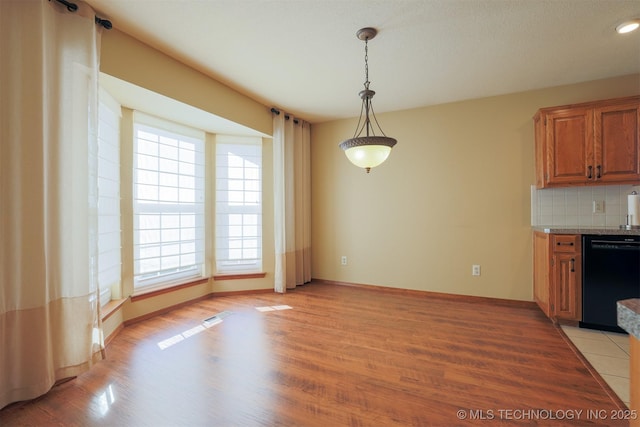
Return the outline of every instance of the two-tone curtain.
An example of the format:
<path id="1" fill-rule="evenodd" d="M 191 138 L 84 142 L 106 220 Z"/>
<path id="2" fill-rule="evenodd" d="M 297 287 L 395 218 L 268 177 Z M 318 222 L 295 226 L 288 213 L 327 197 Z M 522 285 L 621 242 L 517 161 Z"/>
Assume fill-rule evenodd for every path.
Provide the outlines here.
<path id="1" fill-rule="evenodd" d="M 283 293 L 311 280 L 311 201 L 310 160 L 310 128 L 308 123 L 284 114 L 285 113 L 274 114 L 273 123 L 274 132 L 273 141 L 274 162 L 275 258 L 275 291 Z"/>
<path id="2" fill-rule="evenodd" d="M 43 0 L 1 0 L 0 5 L 0 165 L 0 409 L 12 402 L 34 398 L 47 392 L 57 381 L 78 375 L 103 357 L 103 341 L 100 321 L 97 282 L 97 137 L 99 30 L 95 23 L 95 13 L 85 4 L 76 0 L 78 10 L 73 13 L 60 2 Z"/>

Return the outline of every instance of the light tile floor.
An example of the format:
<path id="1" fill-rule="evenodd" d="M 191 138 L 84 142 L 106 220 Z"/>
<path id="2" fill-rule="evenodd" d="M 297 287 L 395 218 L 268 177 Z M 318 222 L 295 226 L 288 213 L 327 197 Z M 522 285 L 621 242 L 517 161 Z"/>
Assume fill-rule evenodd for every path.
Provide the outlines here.
<path id="1" fill-rule="evenodd" d="M 594 330 L 562 325 L 562 329 L 578 349 L 624 403 L 629 407 L 630 397 L 630 344 L 628 335 L 619 333 Z"/>

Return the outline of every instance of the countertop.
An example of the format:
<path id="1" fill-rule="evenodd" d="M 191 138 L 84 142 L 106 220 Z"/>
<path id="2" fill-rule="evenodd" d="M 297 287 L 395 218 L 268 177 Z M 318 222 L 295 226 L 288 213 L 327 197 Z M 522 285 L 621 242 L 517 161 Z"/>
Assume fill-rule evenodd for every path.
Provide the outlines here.
<path id="1" fill-rule="evenodd" d="M 620 301 L 617 302 L 617 321 L 618 325 L 632 336 L 639 340 L 640 340 L 640 298 L 633 298 Z"/>
<path id="2" fill-rule="evenodd" d="M 640 229 L 635 229 L 631 230 L 621 229 L 617 226 L 613 227 L 597 226 L 533 226 L 533 230 L 551 234 L 580 234 L 603 235 L 629 235 L 640 236 Z"/>

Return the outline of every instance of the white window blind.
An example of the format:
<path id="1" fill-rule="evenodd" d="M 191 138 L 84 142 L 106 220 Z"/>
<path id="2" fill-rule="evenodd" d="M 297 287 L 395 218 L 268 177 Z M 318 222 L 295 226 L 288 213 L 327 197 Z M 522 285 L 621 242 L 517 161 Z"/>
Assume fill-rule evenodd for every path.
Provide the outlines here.
<path id="1" fill-rule="evenodd" d="M 237 137 L 217 135 L 216 142 L 216 268 L 219 273 L 261 271 L 262 267 L 262 155 L 261 138 L 251 137 Z"/>
<path id="2" fill-rule="evenodd" d="M 99 123 L 98 128 L 98 284 L 100 291 L 100 301 L 103 306 L 111 300 L 112 286 L 120 287 L 121 275 L 121 251 L 120 192 L 120 105 L 104 91 L 100 91 L 100 100 L 98 114 Z"/>
<path id="3" fill-rule="evenodd" d="M 204 134 L 193 130 L 185 131 L 167 122 L 165 128 L 158 127 L 164 122 L 136 114 L 134 151 L 134 287 L 161 286 L 179 283 L 202 275 L 204 252 Z"/>

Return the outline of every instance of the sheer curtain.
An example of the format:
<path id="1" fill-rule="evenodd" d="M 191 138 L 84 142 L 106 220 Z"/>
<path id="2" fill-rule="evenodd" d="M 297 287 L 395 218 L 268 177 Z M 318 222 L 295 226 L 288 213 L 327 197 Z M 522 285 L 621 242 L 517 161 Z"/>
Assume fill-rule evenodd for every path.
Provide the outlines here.
<path id="1" fill-rule="evenodd" d="M 274 115 L 273 127 L 274 131 L 273 145 L 274 149 L 274 195 L 275 217 L 275 291 L 283 293 L 311 280 L 311 271 L 310 206 L 310 124 L 281 113 Z"/>
<path id="2" fill-rule="evenodd" d="M 34 398 L 47 392 L 58 380 L 78 375 L 103 356 L 103 348 L 97 285 L 97 133 L 97 83 L 99 35 L 94 20 L 94 12 L 82 2 L 76 2 L 80 8 L 73 14 L 58 2 L 43 0 L 1 0 L 0 5 L 0 177 L 0 408 L 12 402 Z"/>

